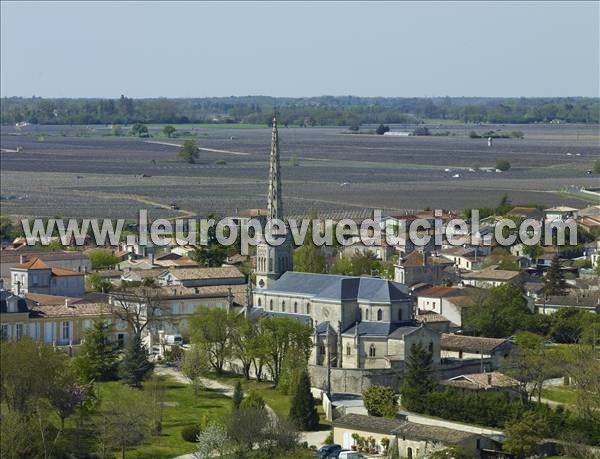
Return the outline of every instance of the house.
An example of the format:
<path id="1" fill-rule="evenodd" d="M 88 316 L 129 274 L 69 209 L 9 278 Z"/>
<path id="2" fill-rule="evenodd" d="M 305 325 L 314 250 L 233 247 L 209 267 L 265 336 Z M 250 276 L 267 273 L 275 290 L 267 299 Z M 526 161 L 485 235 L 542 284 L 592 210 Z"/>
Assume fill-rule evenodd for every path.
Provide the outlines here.
<path id="1" fill-rule="evenodd" d="M 455 324 L 442 315 L 431 311 L 423 310 L 418 310 L 416 318 L 418 322 L 426 324 L 430 328 L 441 333 L 448 333 L 456 331 L 460 328 Z"/>
<path id="2" fill-rule="evenodd" d="M 34 258 L 41 258 L 49 267 L 59 268 L 84 273 L 91 272 L 92 268 L 89 256 L 83 252 L 79 251 L 26 252 L 7 250 L 3 250 L 0 254 L 0 277 L 10 279 L 10 272 L 12 268 L 19 264 L 23 264 Z"/>
<path id="3" fill-rule="evenodd" d="M 518 271 L 502 270 L 493 266 L 484 269 L 462 274 L 463 284 L 481 288 L 488 288 L 498 286 L 508 282 L 516 283 L 520 283 L 525 279 L 522 273 Z"/>
<path id="4" fill-rule="evenodd" d="M 432 311 L 445 317 L 450 323 L 451 327 L 459 328 L 462 326 L 464 310 L 474 304 L 483 296 L 483 292 L 479 289 L 471 287 L 441 286 L 435 286 L 415 294 L 417 297 L 417 306 L 419 310 L 426 311 Z"/>
<path id="5" fill-rule="evenodd" d="M 170 267 L 199 267 L 198 263 L 193 260 L 187 256 L 183 256 L 173 252 L 171 252 L 164 255 L 155 258 L 154 263 L 159 266 Z"/>
<path id="6" fill-rule="evenodd" d="M 83 295 L 85 291 L 84 280 L 84 273 L 47 265 L 43 260 L 37 257 L 33 257 L 24 263 L 18 264 L 11 268 L 11 283 L 13 291 L 17 294 L 24 293 L 38 293 L 50 295 L 61 295 L 66 296 L 79 297 Z"/>
<path id="7" fill-rule="evenodd" d="M 563 206 L 549 208 L 544 210 L 544 218 L 546 222 L 561 221 L 563 222 L 569 219 L 577 218 L 578 209 L 570 207 Z"/>
<path id="8" fill-rule="evenodd" d="M 399 456 L 411 459 L 421 457 L 430 448 L 440 446 L 450 446 L 455 445 L 464 448 L 471 457 L 479 457 L 481 449 L 492 447 L 493 441 L 482 435 L 444 427 L 415 423 L 399 418 L 384 418 L 350 413 L 333 420 L 333 442 L 342 446 L 343 449 L 350 449 L 356 444 L 351 435 L 356 434 L 366 438 L 370 437 L 374 438 L 378 452 L 382 454 L 384 449 L 381 441 L 385 438 L 389 441 L 390 447 L 398 450 Z"/>
<path id="9" fill-rule="evenodd" d="M 453 247 L 440 250 L 439 255 L 453 263 L 456 268 L 464 270 L 472 270 L 479 266 L 484 260 L 487 253 L 478 247 Z"/>
<path id="10" fill-rule="evenodd" d="M 521 385 L 518 381 L 498 371 L 491 371 L 493 372 L 465 374 L 440 381 L 441 385 L 458 389 L 469 392 L 499 391 L 504 392 L 508 392 L 513 398 L 518 399 L 522 397 Z"/>
<path id="11" fill-rule="evenodd" d="M 193 268 L 172 268 L 162 273 L 156 278 L 159 285 L 169 286 L 170 285 L 180 285 L 186 287 L 199 287 L 215 285 L 237 285 L 246 284 L 246 278 L 236 266 L 226 265 L 221 267 Z"/>
<path id="12" fill-rule="evenodd" d="M 592 292 L 586 295 L 576 294 L 578 295 L 553 296 L 546 298 L 542 295 L 536 299 L 534 304 L 535 312 L 542 314 L 552 314 L 564 308 L 576 308 L 582 310 L 600 314 L 600 292 Z"/>
<path id="13" fill-rule="evenodd" d="M 426 251 L 415 250 L 406 256 L 399 258 L 397 263 L 394 268 L 395 272 L 394 281 L 410 286 L 420 283 L 425 283 L 436 284 L 449 277 L 445 270 L 448 266 L 452 266 L 452 262 L 440 257 L 433 257 Z"/>
<path id="14" fill-rule="evenodd" d="M 35 340 L 61 347 L 65 347 L 71 353 L 77 353 L 77 348 L 86 330 L 91 327 L 94 320 L 101 320 L 112 321 L 108 303 L 97 303 L 73 302 L 65 301 L 61 304 L 45 304 L 37 303 L 23 296 L 16 295 L 4 289 L 0 289 L 0 334 L 3 339 L 18 339 L 27 335 Z M 110 338 L 124 345 L 127 331 L 125 323 L 118 323 L 116 328 L 111 332 Z"/>
<path id="15" fill-rule="evenodd" d="M 456 334 L 442 334 L 440 343 L 442 359 L 471 359 L 478 358 L 487 363 L 494 369 L 502 367 L 506 360 L 509 357 L 515 346 L 512 342 L 506 339 L 491 338 L 468 336 Z"/>

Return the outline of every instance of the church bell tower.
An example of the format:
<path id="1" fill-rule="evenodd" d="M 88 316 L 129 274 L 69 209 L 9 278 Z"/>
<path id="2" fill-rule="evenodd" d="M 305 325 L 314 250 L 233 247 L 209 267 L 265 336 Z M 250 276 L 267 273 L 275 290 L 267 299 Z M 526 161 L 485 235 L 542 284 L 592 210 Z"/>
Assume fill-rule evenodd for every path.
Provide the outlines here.
<path id="1" fill-rule="evenodd" d="M 290 232 L 286 225 L 287 230 L 284 242 L 277 246 L 269 244 L 264 236 L 257 245 L 256 262 L 256 282 L 258 288 L 268 288 L 285 272 L 293 269 L 293 244 Z M 267 222 L 276 219 L 283 221 L 284 217 L 283 212 L 278 131 L 276 118 L 273 119 L 268 185 Z M 274 239 L 282 238 L 283 235 L 279 236 L 273 235 Z"/>

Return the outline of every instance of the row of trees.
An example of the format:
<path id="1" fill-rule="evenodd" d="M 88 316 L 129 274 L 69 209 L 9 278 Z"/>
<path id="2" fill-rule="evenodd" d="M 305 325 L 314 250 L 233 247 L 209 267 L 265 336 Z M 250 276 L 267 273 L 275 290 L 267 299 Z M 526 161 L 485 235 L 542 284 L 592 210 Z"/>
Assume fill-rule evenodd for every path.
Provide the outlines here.
<path id="1" fill-rule="evenodd" d="M 424 118 L 436 118 L 460 120 L 464 122 L 517 123 L 546 122 L 559 119 L 564 122 L 597 123 L 600 110 L 598 98 L 375 98 L 345 97 L 279 98 L 257 96 L 220 98 L 186 99 L 134 99 L 121 95 L 120 99 L 46 99 L 38 97 L 28 98 L 3 98 L 0 118 L 1 124 L 25 121 L 33 123 L 52 124 L 104 124 L 212 122 L 216 114 L 226 115 L 219 121 L 269 124 L 276 106 L 281 125 L 321 125 L 356 126 L 363 124 L 415 123 Z"/>

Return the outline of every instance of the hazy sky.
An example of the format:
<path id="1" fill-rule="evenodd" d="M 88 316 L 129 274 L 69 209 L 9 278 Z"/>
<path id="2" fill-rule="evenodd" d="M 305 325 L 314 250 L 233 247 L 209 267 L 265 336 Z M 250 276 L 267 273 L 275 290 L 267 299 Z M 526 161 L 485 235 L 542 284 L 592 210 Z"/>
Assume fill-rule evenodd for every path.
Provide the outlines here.
<path id="1" fill-rule="evenodd" d="M 2 1 L 1 12 L 1 96 L 86 97 L 149 97 L 257 95 L 288 96 L 337 95 L 386 96 L 599 96 L 599 2 L 419 3 L 226 3 L 158 2 L 136 3 L 16 2 Z"/>

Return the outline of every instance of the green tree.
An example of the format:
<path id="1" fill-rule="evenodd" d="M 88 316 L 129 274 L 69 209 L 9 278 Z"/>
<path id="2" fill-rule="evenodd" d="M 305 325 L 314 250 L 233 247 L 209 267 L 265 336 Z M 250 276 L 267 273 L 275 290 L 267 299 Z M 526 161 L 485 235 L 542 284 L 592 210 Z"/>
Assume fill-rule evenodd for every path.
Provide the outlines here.
<path id="1" fill-rule="evenodd" d="M 433 358 L 432 353 L 425 349 L 421 341 L 411 345 L 410 352 L 405 361 L 404 377 L 402 383 L 401 390 L 402 404 L 406 409 L 418 412 L 423 412 L 427 397 L 434 389 L 436 384 L 432 374 Z"/>
<path id="2" fill-rule="evenodd" d="M 86 290 L 89 291 L 106 293 L 111 291 L 114 286 L 109 280 L 105 279 L 97 273 L 93 273 L 85 277 Z"/>
<path id="3" fill-rule="evenodd" d="M 134 123 L 130 129 L 129 134 L 133 136 L 143 137 L 147 137 L 149 135 L 147 126 L 143 124 L 139 123 Z"/>
<path id="4" fill-rule="evenodd" d="M 190 350 L 185 351 L 179 365 L 182 372 L 191 382 L 193 388 L 194 396 L 198 397 L 202 388 L 201 375 L 207 371 L 209 367 L 208 360 L 205 354 L 197 344 L 193 344 Z"/>
<path id="5" fill-rule="evenodd" d="M 153 364 L 148 360 L 147 355 L 139 334 L 134 334 L 128 344 L 122 360 L 119 366 L 119 377 L 130 386 L 139 388 L 142 382 L 151 372 L 153 368 Z"/>
<path id="6" fill-rule="evenodd" d="M 543 248 L 538 244 L 534 245 L 524 245 L 523 248 L 523 253 L 530 258 L 531 258 L 531 260 L 535 262 L 543 253 Z"/>
<path id="7" fill-rule="evenodd" d="M 113 124 L 111 128 L 111 132 L 113 136 L 121 136 L 122 134 L 122 128 L 121 126 L 117 124 Z"/>
<path id="8" fill-rule="evenodd" d="M 362 395 L 365 408 L 370 416 L 393 418 L 397 413 L 398 409 L 398 397 L 390 387 L 378 385 L 370 385 L 367 389 L 363 390 Z"/>
<path id="9" fill-rule="evenodd" d="M 162 132 L 169 138 L 171 138 L 176 131 L 176 129 L 174 126 L 170 125 L 167 125 L 163 127 Z"/>
<path id="10" fill-rule="evenodd" d="M 316 273 L 325 273 L 325 257 L 322 252 L 321 248 L 314 244 L 312 224 L 307 227 L 308 228 L 302 245 L 293 254 L 295 271 Z M 306 219 L 314 220 L 317 216 L 315 212 L 311 210 L 306 217 Z"/>
<path id="11" fill-rule="evenodd" d="M 552 324 L 550 330 L 550 336 L 555 342 L 573 344 L 579 341 L 586 325 L 596 319 L 596 314 L 591 314 L 587 311 L 579 309 L 575 307 L 562 308 L 551 316 Z"/>
<path id="12" fill-rule="evenodd" d="M 120 258 L 116 256 L 112 253 L 104 250 L 101 250 L 92 252 L 89 256 L 91 263 L 93 269 L 101 269 L 112 268 L 116 266 L 120 262 Z"/>
<path id="13" fill-rule="evenodd" d="M 217 373 L 222 374 L 226 360 L 232 356 L 232 338 L 235 332 L 238 319 L 235 314 L 224 309 L 217 308 L 201 307 L 191 320 L 190 327 L 192 340 L 207 357 L 209 364 Z"/>
<path id="14" fill-rule="evenodd" d="M 522 292 L 521 287 L 509 282 L 489 289 L 482 300 L 467 309 L 465 320 L 465 329 L 478 335 L 488 337 L 499 338 L 509 336 L 518 330 L 527 330 L 533 326 L 535 319 L 527 307 L 527 303 Z"/>
<path id="15" fill-rule="evenodd" d="M 561 262 L 557 253 L 553 258 L 553 259 L 549 268 L 544 278 L 544 286 L 543 290 L 546 297 L 553 296 L 562 296 L 566 295 L 566 290 L 567 288 L 564 276 L 561 267 Z"/>
<path id="16" fill-rule="evenodd" d="M 319 426 L 319 418 L 311 391 L 311 385 L 309 376 L 306 370 L 301 375 L 297 385 L 290 409 L 289 418 L 300 430 L 307 431 L 317 430 Z"/>
<path id="17" fill-rule="evenodd" d="M 251 390 L 245 398 L 241 401 L 240 406 L 240 410 L 248 410 L 250 409 L 264 411 L 266 405 L 264 400 L 258 392 Z"/>
<path id="18" fill-rule="evenodd" d="M 334 263 L 331 268 L 331 273 L 334 274 L 347 275 L 351 275 L 353 271 L 352 263 L 349 258 L 342 257 L 344 258 L 338 258 Z"/>
<path id="19" fill-rule="evenodd" d="M 506 160 L 502 159 L 498 159 L 496 162 L 495 168 L 502 171 L 507 171 L 511 168 L 511 164 Z"/>
<path id="20" fill-rule="evenodd" d="M 427 459 L 471 459 L 472 455 L 467 452 L 463 447 L 459 446 L 450 446 L 448 447 L 443 447 L 440 449 L 434 451 L 427 455 Z"/>
<path id="21" fill-rule="evenodd" d="M 199 155 L 199 151 L 196 142 L 193 140 L 185 140 L 178 153 L 178 157 L 184 161 L 193 164 L 198 159 Z"/>
<path id="22" fill-rule="evenodd" d="M 227 258 L 227 252 L 226 248 L 215 242 L 208 245 L 201 246 L 193 251 L 190 256 L 192 259 L 202 266 L 209 267 L 220 267 Z"/>
<path id="23" fill-rule="evenodd" d="M 83 382 L 95 381 L 104 381 L 112 379 L 115 377 L 117 362 L 117 349 L 115 345 L 109 341 L 109 333 L 112 326 L 99 319 L 93 322 L 92 327 L 85 332 L 83 341 L 81 345 L 79 354 L 74 358 L 73 363 L 75 370 Z"/>
<path id="24" fill-rule="evenodd" d="M 238 380 L 236 383 L 232 397 L 232 401 L 233 407 L 235 410 L 239 409 L 242 402 L 244 398 L 244 394 L 241 382 Z"/>
<path id="25" fill-rule="evenodd" d="M 542 438 L 539 433 L 540 432 L 539 419 L 533 412 L 528 412 L 519 420 L 507 423 L 504 430 L 506 437 L 503 447 L 504 450 L 514 455 L 518 459 L 522 459 L 530 457 L 537 453 L 538 449 L 538 445 Z"/>

